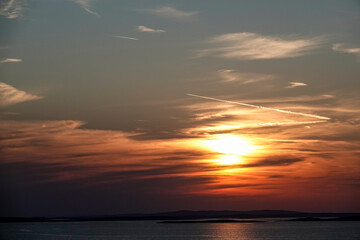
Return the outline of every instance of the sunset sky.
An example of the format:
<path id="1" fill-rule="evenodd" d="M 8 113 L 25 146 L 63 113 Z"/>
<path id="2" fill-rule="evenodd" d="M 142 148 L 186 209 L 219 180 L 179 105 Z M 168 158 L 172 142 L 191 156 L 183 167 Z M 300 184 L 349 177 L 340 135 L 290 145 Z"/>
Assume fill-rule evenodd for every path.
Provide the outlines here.
<path id="1" fill-rule="evenodd" d="M 276 209 L 321 212 L 360 212 L 360 2 L 355 0 L 284 1 L 250 0 L 199 1 L 189 0 L 170 1 L 162 0 L 2 0 L 0 7 L 0 216 L 69 216 L 183 210 L 235 210 Z"/>

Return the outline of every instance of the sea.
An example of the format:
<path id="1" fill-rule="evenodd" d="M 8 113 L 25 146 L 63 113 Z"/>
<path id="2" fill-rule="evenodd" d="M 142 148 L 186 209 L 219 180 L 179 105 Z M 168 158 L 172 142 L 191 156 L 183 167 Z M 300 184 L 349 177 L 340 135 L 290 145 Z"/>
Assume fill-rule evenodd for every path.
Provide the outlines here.
<path id="1" fill-rule="evenodd" d="M 190 223 L 163 224 L 158 221 L 96 221 L 92 222 L 43 222 L 21 223 L 0 223 L 0 239 L 3 240 L 46 240 L 110 240 L 114 239 L 131 240 L 154 240 L 159 239 L 164 240 L 179 239 L 200 240 L 218 239 L 231 240 L 338 240 L 360 240 L 360 221 L 347 222 L 337 221 L 303 222 L 273 221 L 254 223 Z"/>

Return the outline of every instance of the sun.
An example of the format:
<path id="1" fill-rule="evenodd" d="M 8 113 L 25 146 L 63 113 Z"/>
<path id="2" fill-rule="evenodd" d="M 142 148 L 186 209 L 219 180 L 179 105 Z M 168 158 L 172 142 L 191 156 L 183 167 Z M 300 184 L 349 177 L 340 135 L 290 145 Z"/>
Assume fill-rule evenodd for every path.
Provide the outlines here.
<path id="1" fill-rule="evenodd" d="M 215 163 L 223 165 L 231 165 L 238 164 L 242 162 L 242 160 L 239 156 L 233 155 L 221 155 L 220 157 L 214 160 Z"/>
<path id="2" fill-rule="evenodd" d="M 214 160 L 217 164 L 230 165 L 237 164 L 241 163 L 243 159 L 242 156 L 250 154 L 255 148 L 249 141 L 242 137 L 237 135 L 219 135 L 221 136 L 216 136 L 210 139 L 205 141 L 204 145 L 212 151 L 223 154 L 219 158 Z"/>
<path id="3" fill-rule="evenodd" d="M 241 137 L 236 135 L 223 135 L 221 136 L 217 136 L 212 139 L 206 141 L 205 145 L 215 152 L 224 153 L 222 154 L 242 155 L 246 155 L 253 151 L 255 147 L 248 141 Z"/>

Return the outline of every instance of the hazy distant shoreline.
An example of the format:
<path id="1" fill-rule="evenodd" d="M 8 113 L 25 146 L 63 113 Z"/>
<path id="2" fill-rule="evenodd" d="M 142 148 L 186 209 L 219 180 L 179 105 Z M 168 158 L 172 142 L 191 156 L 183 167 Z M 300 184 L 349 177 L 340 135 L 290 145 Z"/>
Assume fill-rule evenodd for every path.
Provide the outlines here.
<path id="1" fill-rule="evenodd" d="M 187 223 L 224 222 L 264 222 L 263 219 L 270 218 L 274 218 L 280 221 L 360 221 L 360 213 L 314 213 L 278 210 L 256 210 L 254 211 L 184 211 L 168 212 L 144 214 L 130 214 L 108 215 L 97 216 L 77 217 L 4 217 L 0 218 L 0 222 L 64 222 L 87 221 L 135 221 L 146 220 L 173 221 L 172 223 Z M 285 220 L 284 218 L 289 218 Z"/>

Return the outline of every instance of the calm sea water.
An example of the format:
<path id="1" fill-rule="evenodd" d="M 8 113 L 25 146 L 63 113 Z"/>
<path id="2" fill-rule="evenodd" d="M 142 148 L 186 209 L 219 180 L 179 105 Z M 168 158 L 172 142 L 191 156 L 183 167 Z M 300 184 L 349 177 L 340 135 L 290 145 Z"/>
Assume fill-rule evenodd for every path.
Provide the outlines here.
<path id="1" fill-rule="evenodd" d="M 130 222 L 118 221 L 116 222 L 78 222 L 56 223 L 0 223 L 0 239 L 5 240 L 27 240 L 31 239 L 42 240 L 46 239 L 57 240 L 82 240 L 87 239 L 91 240 L 95 239 L 99 240 L 122 239 L 126 240 L 147 239 L 183 239 L 198 240 L 207 239 L 252 240 L 271 240 L 275 239 L 298 240 L 327 240 L 331 239 L 338 240 L 360 240 L 360 222 L 276 222 L 254 223 L 211 223 L 189 224 L 159 224 L 155 221 L 132 221 Z"/>

